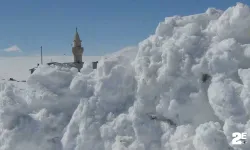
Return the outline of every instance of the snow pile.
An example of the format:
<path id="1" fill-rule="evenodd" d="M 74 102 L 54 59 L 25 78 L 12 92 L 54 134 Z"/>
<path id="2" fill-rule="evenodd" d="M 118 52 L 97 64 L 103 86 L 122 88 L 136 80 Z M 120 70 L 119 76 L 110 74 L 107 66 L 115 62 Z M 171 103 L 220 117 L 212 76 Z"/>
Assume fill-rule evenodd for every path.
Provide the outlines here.
<path id="1" fill-rule="evenodd" d="M 88 94 L 83 91 L 78 91 L 82 93 L 82 98 L 83 98 L 75 111 L 63 137 L 62 142 L 65 149 L 103 149 L 104 147 L 109 148 L 109 145 L 105 142 L 113 142 L 112 140 L 116 138 L 115 130 L 113 134 L 109 132 L 113 130 L 112 128 L 113 120 L 117 118 L 122 122 L 126 121 L 126 116 L 121 115 L 129 110 L 127 109 L 133 105 L 135 90 L 135 84 L 134 73 L 132 67 L 127 58 L 123 57 L 115 57 L 112 59 L 103 59 L 97 64 L 99 65 L 98 69 L 93 72 L 89 74 L 84 73 L 80 75 L 72 81 L 71 89 L 92 89 L 92 94 Z M 128 134 L 129 129 L 124 131 L 123 124 L 117 123 L 116 128 L 116 132 L 120 132 L 122 134 Z M 85 68 L 80 71 L 84 72 Z M 93 82 L 93 78 L 97 82 Z M 92 76 L 92 79 L 89 77 Z"/>
<path id="2" fill-rule="evenodd" d="M 178 16 L 169 17 L 157 27 L 156 33 L 140 43 L 137 47 L 132 47 L 102 59 L 98 62 L 98 67 L 95 71 L 89 65 L 85 65 L 79 73 L 74 69 L 42 66 L 33 74 L 29 78 L 27 82 L 29 86 L 27 90 L 21 92 L 13 86 L 1 84 L 0 95 L 0 149 L 6 150 L 25 149 L 38 149 L 91 150 L 164 150 L 226 150 L 235 149 L 248 150 L 250 146 L 250 76 L 250 35 L 250 8 L 243 4 L 239 4 L 224 11 L 209 8 L 205 13 L 182 17 Z M 231 145 L 232 132 L 248 132 L 246 144 L 240 145 Z"/>
<path id="3" fill-rule="evenodd" d="M 53 149 L 58 150 L 62 149 L 60 140 L 63 134 L 63 130 L 70 120 L 73 113 L 79 102 L 79 98 L 68 92 L 68 88 L 70 85 L 71 81 L 78 71 L 74 69 L 70 69 L 42 66 L 32 75 L 30 77 L 28 81 L 29 88 L 25 91 L 20 91 L 13 86 L 6 84 L 1 84 L 0 97 L 1 102 L 0 121 L 0 134 L 1 132 L 0 141 L 0 149 L 9 149 L 13 150 L 26 149 L 40 149 L 38 150 Z"/>

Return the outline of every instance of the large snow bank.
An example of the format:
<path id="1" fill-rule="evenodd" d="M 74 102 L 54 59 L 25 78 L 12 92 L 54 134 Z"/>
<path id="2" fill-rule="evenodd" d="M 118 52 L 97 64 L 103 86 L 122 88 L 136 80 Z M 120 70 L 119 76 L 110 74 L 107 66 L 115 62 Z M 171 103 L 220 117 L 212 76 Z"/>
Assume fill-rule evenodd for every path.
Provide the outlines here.
<path id="1" fill-rule="evenodd" d="M 29 77 L 28 82 L 29 87 L 24 91 L 20 91 L 11 85 L 1 84 L 0 95 L 0 149 L 6 150 L 21 149 L 35 149 L 93 150 L 198 150 L 222 150 L 239 149 L 246 150 L 250 149 L 250 94 L 250 44 L 250 8 L 243 4 L 239 4 L 224 11 L 209 8 L 205 13 L 182 17 L 180 16 L 169 17 L 159 24 L 154 35 L 139 43 L 138 47 L 129 48 L 113 55 L 104 57 L 99 61 L 97 70 L 93 70 L 89 65 L 85 65 L 79 74 L 75 69 L 70 69 L 42 66 L 33 74 Z M 246 144 L 238 146 L 231 145 L 232 132 L 248 132 L 248 139 Z"/>

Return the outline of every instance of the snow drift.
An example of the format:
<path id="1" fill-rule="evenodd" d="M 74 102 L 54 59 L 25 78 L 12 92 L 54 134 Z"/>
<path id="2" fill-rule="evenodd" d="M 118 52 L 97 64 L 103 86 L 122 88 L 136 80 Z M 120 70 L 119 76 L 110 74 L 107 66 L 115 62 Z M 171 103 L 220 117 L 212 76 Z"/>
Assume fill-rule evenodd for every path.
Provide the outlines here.
<path id="1" fill-rule="evenodd" d="M 97 69 L 93 70 L 89 65 L 85 65 L 79 74 L 74 68 L 70 69 L 55 67 L 41 66 L 27 80 L 28 88 L 21 91 L 13 85 L 1 84 L 0 89 L 0 149 L 4 150 L 31 149 L 52 150 L 56 149 L 73 150 L 175 150 L 224 150 L 237 149 L 246 150 L 250 149 L 250 75 L 250 23 L 250 8 L 246 5 L 239 3 L 237 5 L 224 11 L 209 8 L 205 13 L 188 16 L 179 16 L 169 17 L 159 24 L 154 35 L 139 43 L 137 47 L 133 47 L 100 60 Z M 232 132 L 248 132 L 248 139 L 246 144 L 236 146 L 231 144 Z"/>

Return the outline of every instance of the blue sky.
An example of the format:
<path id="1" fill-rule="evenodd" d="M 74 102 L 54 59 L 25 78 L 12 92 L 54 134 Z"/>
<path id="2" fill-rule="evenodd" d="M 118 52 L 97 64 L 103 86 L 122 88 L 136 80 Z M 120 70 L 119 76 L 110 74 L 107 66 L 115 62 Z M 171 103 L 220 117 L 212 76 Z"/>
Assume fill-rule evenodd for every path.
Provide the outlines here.
<path id="1" fill-rule="evenodd" d="M 188 15 L 205 12 L 208 7 L 213 7 L 224 10 L 227 8 L 236 4 L 237 0 L 36 0 L 7 0 L 1 2 L 0 7 L 0 56 L 14 56 L 35 55 L 39 54 L 40 47 L 42 44 L 45 55 L 71 55 L 71 45 L 74 35 L 76 25 L 77 27 L 85 49 L 84 55 L 91 56 L 97 55 L 98 56 L 117 51 L 122 48 L 135 45 L 149 36 L 154 33 L 155 29 L 160 21 L 163 21 L 165 17 L 176 15 Z M 249 5 L 248 0 L 240 0 L 244 3 Z M 3 51 L 7 48 L 14 51 L 10 52 Z M 20 48 L 21 52 L 14 52 Z"/>

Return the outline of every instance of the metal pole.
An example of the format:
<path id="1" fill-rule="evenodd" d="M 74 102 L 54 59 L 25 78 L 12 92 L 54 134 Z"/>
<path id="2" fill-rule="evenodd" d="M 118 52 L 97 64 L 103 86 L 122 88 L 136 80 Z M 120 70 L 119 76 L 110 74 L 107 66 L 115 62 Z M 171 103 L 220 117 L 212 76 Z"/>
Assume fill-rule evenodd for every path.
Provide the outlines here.
<path id="1" fill-rule="evenodd" d="M 43 64 L 42 51 L 42 45 L 41 48 L 41 64 Z"/>

